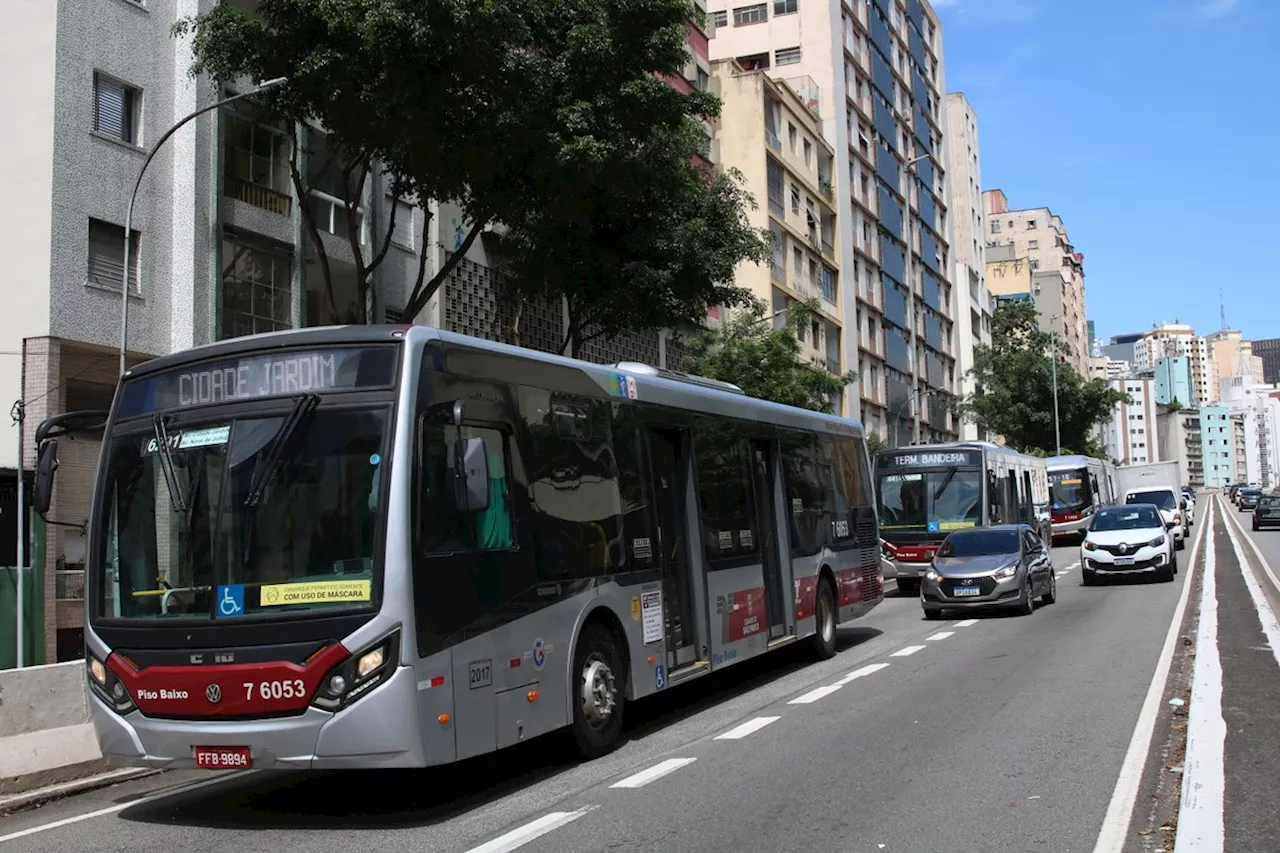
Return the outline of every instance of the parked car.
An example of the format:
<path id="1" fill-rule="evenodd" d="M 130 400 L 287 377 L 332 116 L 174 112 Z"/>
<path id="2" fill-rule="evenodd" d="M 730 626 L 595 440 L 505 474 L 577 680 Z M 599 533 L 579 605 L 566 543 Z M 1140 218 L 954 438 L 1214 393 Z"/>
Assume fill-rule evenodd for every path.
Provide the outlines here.
<path id="1" fill-rule="evenodd" d="M 1252 529 L 1257 532 L 1265 527 L 1280 528 L 1280 495 L 1262 495 L 1253 511 Z"/>
<path id="2" fill-rule="evenodd" d="M 1258 488 L 1244 488 L 1239 491 L 1238 496 L 1238 507 L 1239 511 L 1252 511 L 1257 507 L 1262 496 L 1262 491 Z"/>
<path id="3" fill-rule="evenodd" d="M 926 619 L 940 619 L 945 609 L 969 609 L 993 607 L 1015 608 L 1025 615 L 1033 614 L 1037 597 L 1046 605 L 1056 601 L 1056 578 L 1048 548 L 1034 529 L 1026 525 L 1001 525 L 953 531 L 943 541 L 921 583 L 921 600 Z"/>
<path id="4" fill-rule="evenodd" d="M 1154 574 L 1159 581 L 1172 581 L 1177 570 L 1176 549 L 1173 531 L 1167 527 L 1159 508 L 1155 504 L 1132 503 L 1102 510 L 1095 517 L 1081 547 L 1081 565 L 1084 585 L 1095 585 L 1099 578 L 1112 575 Z"/>

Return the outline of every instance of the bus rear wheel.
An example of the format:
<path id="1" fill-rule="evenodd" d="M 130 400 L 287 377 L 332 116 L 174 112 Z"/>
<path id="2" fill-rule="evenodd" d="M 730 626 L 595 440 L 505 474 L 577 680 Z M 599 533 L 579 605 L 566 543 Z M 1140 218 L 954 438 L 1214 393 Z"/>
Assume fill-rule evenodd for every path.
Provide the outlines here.
<path id="1" fill-rule="evenodd" d="M 824 579 L 819 581 L 815 604 L 815 634 L 813 640 L 814 655 L 820 660 L 830 659 L 835 653 L 837 618 L 835 596 L 831 583 Z"/>
<path id="2" fill-rule="evenodd" d="M 625 666 L 613 634 L 601 625 L 591 624 L 585 627 L 578 641 L 572 673 L 575 680 L 575 699 L 573 707 L 572 733 L 576 746 L 584 758 L 593 759 L 608 753 L 616 746 L 621 736 L 623 712 L 625 704 Z"/>

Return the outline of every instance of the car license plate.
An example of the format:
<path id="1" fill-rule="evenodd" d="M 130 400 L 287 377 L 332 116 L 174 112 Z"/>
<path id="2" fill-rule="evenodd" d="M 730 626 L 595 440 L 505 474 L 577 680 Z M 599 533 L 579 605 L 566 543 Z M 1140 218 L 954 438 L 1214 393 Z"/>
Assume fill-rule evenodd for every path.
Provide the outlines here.
<path id="1" fill-rule="evenodd" d="M 964 597 L 977 596 L 981 594 L 981 589 L 975 586 L 971 587 L 965 586 L 954 587 L 953 595 L 956 597 Z"/>
<path id="2" fill-rule="evenodd" d="M 1131 557 L 1116 557 L 1114 561 L 1115 565 L 1120 566 L 1127 566 L 1135 564 L 1135 558 Z"/>
<path id="3" fill-rule="evenodd" d="M 210 747 L 196 746 L 194 752 L 197 766 L 204 769 L 245 769 L 251 767 L 250 747 Z"/>

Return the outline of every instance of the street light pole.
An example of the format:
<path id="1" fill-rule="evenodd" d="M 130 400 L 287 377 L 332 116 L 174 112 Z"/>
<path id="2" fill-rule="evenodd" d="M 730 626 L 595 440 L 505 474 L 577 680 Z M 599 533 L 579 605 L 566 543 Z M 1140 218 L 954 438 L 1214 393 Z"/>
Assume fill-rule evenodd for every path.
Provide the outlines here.
<path id="1" fill-rule="evenodd" d="M 929 159 L 929 155 L 925 154 L 907 160 L 903 168 L 904 225 L 907 248 L 905 255 L 905 275 L 908 294 L 908 321 L 910 336 L 910 357 L 913 367 L 912 383 L 913 395 L 913 443 L 920 444 L 921 420 L 917 399 L 920 374 L 920 363 L 917 357 L 916 315 L 915 292 L 912 270 L 912 258 L 914 250 L 911 205 L 911 177 L 914 165 L 922 160 Z"/>
<path id="2" fill-rule="evenodd" d="M 1053 315 L 1050 320 L 1051 324 L 1051 359 L 1053 383 L 1053 400 L 1056 455 L 1061 455 L 1062 450 L 1061 445 L 1059 411 L 1057 374 L 1056 333 L 1056 323 L 1059 318 L 1058 315 Z"/>
<path id="3" fill-rule="evenodd" d="M 119 354 L 121 377 L 127 371 L 127 332 L 129 312 L 129 282 L 131 243 L 131 230 L 133 210 L 142 179 L 148 167 L 163 144 L 181 128 L 194 118 L 242 98 L 258 94 L 268 89 L 276 87 L 287 82 L 286 76 L 265 81 L 251 89 L 214 102 L 187 115 L 166 131 L 149 151 L 138 174 L 127 206 L 124 227 L 124 239 L 122 285 L 122 304 Z"/>

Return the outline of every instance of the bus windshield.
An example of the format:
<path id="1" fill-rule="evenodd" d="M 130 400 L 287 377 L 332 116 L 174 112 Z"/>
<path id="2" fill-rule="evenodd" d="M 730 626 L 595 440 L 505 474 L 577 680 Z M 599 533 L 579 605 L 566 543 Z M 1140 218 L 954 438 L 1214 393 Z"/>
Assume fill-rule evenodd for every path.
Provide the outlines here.
<path id="1" fill-rule="evenodd" d="M 1087 469 L 1080 468 L 1069 470 L 1049 471 L 1049 477 L 1052 506 L 1053 510 L 1077 510 L 1090 505 L 1092 501 L 1092 491 L 1090 487 Z"/>
<path id="2" fill-rule="evenodd" d="M 251 615 L 358 605 L 372 600 L 375 524 L 382 501 L 382 461 L 388 417 L 385 409 L 303 411 L 300 404 L 291 415 L 257 416 L 163 429 L 150 421 L 112 436 L 105 458 L 103 502 L 96 515 L 100 529 L 93 612 L 99 618 L 150 619 L 184 618 L 229 619 Z"/>
<path id="3" fill-rule="evenodd" d="M 981 520 L 982 477 L 980 471 L 954 469 L 878 475 L 878 490 L 880 527 L 885 530 L 916 528 L 942 531 L 978 526 Z"/>

